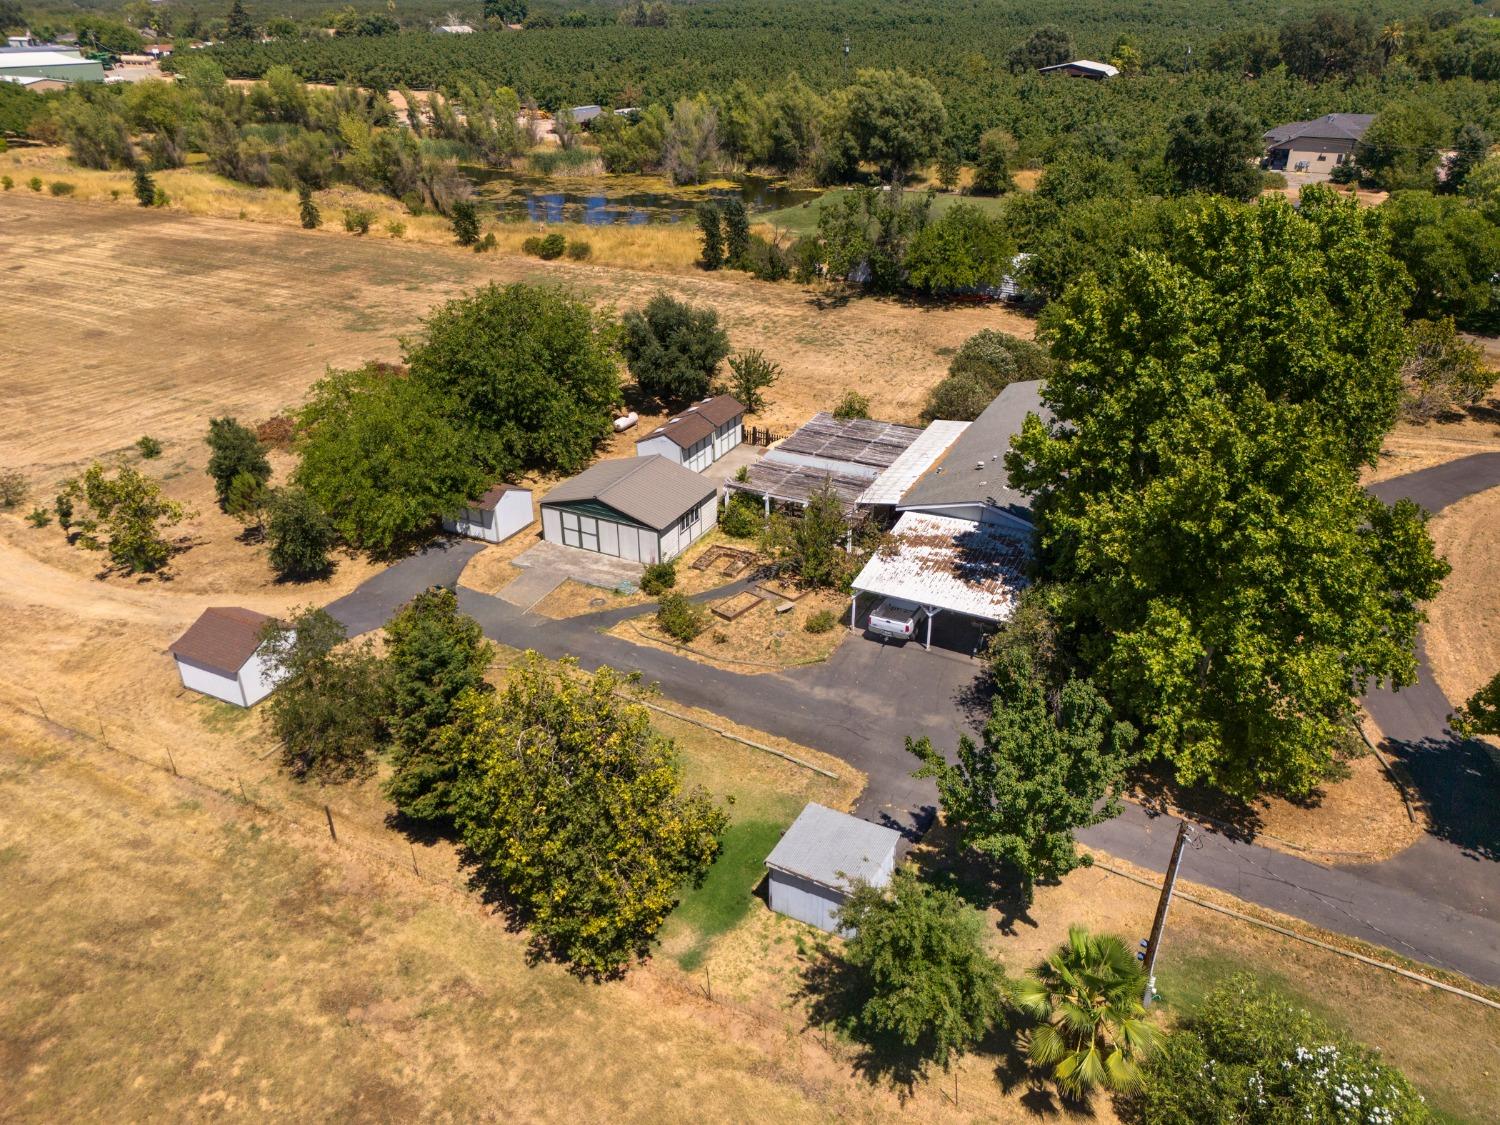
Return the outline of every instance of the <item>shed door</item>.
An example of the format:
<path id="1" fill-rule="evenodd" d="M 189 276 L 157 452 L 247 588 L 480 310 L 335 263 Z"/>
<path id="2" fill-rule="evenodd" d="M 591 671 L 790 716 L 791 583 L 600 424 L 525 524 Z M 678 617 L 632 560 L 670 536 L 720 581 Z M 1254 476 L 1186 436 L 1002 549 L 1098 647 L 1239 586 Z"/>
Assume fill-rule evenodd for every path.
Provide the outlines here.
<path id="1" fill-rule="evenodd" d="M 592 551 L 596 553 L 600 551 L 599 527 L 598 520 L 593 517 L 583 516 L 564 509 L 561 513 L 562 539 L 565 545 Z"/>

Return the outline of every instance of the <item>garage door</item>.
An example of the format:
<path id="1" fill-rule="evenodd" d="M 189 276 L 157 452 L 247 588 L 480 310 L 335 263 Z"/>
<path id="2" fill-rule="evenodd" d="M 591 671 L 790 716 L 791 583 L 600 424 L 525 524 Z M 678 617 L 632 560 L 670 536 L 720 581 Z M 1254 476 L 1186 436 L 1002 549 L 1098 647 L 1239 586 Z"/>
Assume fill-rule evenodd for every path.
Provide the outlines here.
<path id="1" fill-rule="evenodd" d="M 560 512 L 563 544 L 596 552 L 601 552 L 599 528 L 599 521 L 593 517 L 578 515 L 580 514 L 564 510 Z"/>

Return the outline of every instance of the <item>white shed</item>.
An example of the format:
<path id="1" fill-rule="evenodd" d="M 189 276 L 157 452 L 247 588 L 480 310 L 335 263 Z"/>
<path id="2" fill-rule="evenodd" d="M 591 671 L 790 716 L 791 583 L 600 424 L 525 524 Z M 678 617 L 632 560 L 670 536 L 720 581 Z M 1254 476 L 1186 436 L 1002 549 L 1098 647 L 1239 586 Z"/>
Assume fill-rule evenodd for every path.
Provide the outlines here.
<path id="1" fill-rule="evenodd" d="M 730 395 L 720 395 L 698 402 L 671 418 L 636 442 L 637 456 L 657 455 L 662 456 L 695 472 L 701 472 L 740 444 L 743 439 L 743 423 L 744 407 Z"/>
<path id="2" fill-rule="evenodd" d="M 836 916 L 854 882 L 864 882 L 877 887 L 887 885 L 894 871 L 900 832 L 814 803 L 807 804 L 767 858 L 769 904 L 773 910 L 829 932 L 844 932 Z"/>
<path id="3" fill-rule="evenodd" d="M 476 500 L 472 500 L 453 517 L 443 519 L 443 527 L 448 532 L 495 543 L 501 542 L 528 526 L 533 520 L 532 495 L 530 490 L 512 485 L 503 484 L 493 487 Z"/>
<path id="4" fill-rule="evenodd" d="M 601 461 L 557 487 L 541 501 L 544 540 L 646 564 L 672 559 L 717 524 L 717 486 L 659 455 Z"/>
<path id="5" fill-rule="evenodd" d="M 184 687 L 241 707 L 250 707 L 271 692 L 277 679 L 266 665 L 262 648 L 263 629 L 273 620 L 265 614 L 237 607 L 208 608 L 188 630 L 169 647 Z"/>

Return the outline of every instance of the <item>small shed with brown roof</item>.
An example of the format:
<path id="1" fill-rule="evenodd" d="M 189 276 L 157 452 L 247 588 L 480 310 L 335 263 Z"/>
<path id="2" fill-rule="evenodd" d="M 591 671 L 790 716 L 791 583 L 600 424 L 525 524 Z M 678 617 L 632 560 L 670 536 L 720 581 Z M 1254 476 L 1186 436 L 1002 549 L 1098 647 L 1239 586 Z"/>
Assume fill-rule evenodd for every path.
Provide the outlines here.
<path id="1" fill-rule="evenodd" d="M 470 500 L 455 516 L 443 518 L 443 527 L 447 532 L 494 543 L 502 542 L 534 522 L 531 490 L 514 485 L 498 484 L 476 499 Z"/>
<path id="2" fill-rule="evenodd" d="M 241 707 L 249 707 L 267 695 L 276 685 L 277 677 L 264 660 L 263 637 L 265 627 L 274 619 L 255 611 L 237 607 L 214 607 L 205 610 L 189 629 L 169 646 L 184 687 Z"/>
<path id="3" fill-rule="evenodd" d="M 744 407 L 730 395 L 722 394 L 698 402 L 672 417 L 636 442 L 637 456 L 659 455 L 695 472 L 700 472 L 731 451 L 743 441 Z"/>

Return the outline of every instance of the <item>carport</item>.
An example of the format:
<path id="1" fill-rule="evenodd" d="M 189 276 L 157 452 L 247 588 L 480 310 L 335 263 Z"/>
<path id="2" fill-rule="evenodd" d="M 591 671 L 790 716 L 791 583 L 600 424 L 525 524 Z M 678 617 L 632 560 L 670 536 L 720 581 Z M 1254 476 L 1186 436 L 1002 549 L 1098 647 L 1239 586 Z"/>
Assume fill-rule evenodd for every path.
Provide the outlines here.
<path id="1" fill-rule="evenodd" d="M 898 520 L 889 539 L 875 552 L 852 584 L 850 626 L 855 627 L 860 594 L 891 598 L 918 606 L 926 616 L 924 648 L 931 649 L 933 618 L 944 612 L 991 624 L 1003 623 L 1013 614 L 1018 593 L 1027 584 L 1023 568 L 1028 554 L 1026 542 L 1002 524 L 908 511 Z"/>

